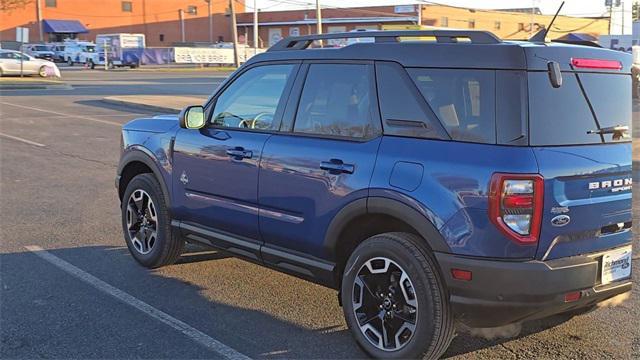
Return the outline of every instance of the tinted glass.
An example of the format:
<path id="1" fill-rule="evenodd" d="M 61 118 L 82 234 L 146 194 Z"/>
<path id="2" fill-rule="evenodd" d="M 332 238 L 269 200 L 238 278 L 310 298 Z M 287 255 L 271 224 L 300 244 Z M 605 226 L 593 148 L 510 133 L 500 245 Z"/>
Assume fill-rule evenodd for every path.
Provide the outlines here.
<path id="1" fill-rule="evenodd" d="M 624 126 L 628 126 L 631 130 L 632 108 L 632 96 L 631 92 L 632 88 L 632 78 L 628 75 L 619 75 L 588 73 L 580 73 L 579 76 L 589 100 L 591 101 L 599 123 L 601 127 Z M 604 134 L 605 142 L 611 142 L 615 141 L 612 134 Z M 618 139 L 618 141 L 632 141 L 630 138 Z"/>
<path id="2" fill-rule="evenodd" d="M 593 134 L 587 134 L 587 131 L 597 129 L 596 123 L 591 113 L 587 102 L 580 88 L 575 73 L 563 73 L 563 85 L 559 88 L 553 88 L 547 72 L 530 72 L 528 76 L 529 92 L 530 126 L 530 145 L 565 145 L 601 143 L 600 135 Z M 600 91 L 615 92 L 613 88 L 605 88 Z"/>
<path id="3" fill-rule="evenodd" d="M 450 135 L 453 140 L 495 144 L 496 140 L 495 111 L 495 71 L 481 70 L 467 70 L 419 69 L 415 68 L 407 70 L 418 88 Z"/>
<path id="4" fill-rule="evenodd" d="M 497 143 L 505 145 L 517 145 L 524 146 L 528 145 L 527 92 L 527 76 L 525 71 L 514 71 L 500 70 L 496 72 L 496 125 Z"/>
<path id="5" fill-rule="evenodd" d="M 372 88 L 370 67 L 366 65 L 350 64 L 312 64 L 309 69 L 301 96 L 294 127 L 294 132 L 323 135 L 362 138 L 370 136 L 374 131 L 372 124 L 371 107 Z"/>
<path id="6" fill-rule="evenodd" d="M 250 69 L 241 75 L 217 98 L 212 117 L 212 124 L 216 126 L 266 130 L 272 129 L 275 114 L 288 80 L 295 65 L 289 64 L 279 65 L 260 66 Z"/>
<path id="7" fill-rule="evenodd" d="M 437 119 L 428 107 L 402 66 L 396 63 L 386 63 L 380 62 L 375 65 L 380 109 L 382 116 L 385 134 L 440 139 L 447 139 L 448 137 Z"/>

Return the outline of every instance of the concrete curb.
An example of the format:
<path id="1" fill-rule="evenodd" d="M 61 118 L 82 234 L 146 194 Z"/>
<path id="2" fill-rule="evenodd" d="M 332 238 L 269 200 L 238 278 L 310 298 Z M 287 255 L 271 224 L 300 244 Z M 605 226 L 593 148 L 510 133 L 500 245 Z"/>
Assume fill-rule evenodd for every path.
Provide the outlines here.
<path id="1" fill-rule="evenodd" d="M 133 101 L 129 101 L 120 99 L 114 99 L 107 97 L 100 100 L 103 102 L 109 104 L 121 106 L 125 106 L 131 108 L 149 111 L 153 112 L 174 114 L 179 113 L 182 109 L 177 108 L 168 106 L 166 107 L 154 105 L 150 105 L 137 102 Z"/>
<path id="2" fill-rule="evenodd" d="M 5 90 L 68 90 L 72 89 L 72 86 L 65 84 L 0 84 L 0 91 Z"/>

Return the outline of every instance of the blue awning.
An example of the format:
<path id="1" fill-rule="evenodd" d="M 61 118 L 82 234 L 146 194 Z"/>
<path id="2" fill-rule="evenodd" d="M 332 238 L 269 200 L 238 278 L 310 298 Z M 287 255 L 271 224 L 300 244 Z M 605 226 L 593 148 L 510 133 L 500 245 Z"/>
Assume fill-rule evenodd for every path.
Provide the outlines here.
<path id="1" fill-rule="evenodd" d="M 88 33 L 89 31 L 77 20 L 43 20 L 43 29 L 45 33 Z"/>

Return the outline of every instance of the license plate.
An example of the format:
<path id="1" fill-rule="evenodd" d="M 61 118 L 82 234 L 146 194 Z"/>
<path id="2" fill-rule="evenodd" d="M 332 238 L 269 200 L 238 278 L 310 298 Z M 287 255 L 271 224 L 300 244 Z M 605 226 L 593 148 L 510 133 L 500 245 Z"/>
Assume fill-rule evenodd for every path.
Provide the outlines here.
<path id="1" fill-rule="evenodd" d="M 624 247 L 626 248 L 617 249 L 605 254 L 602 259 L 602 271 L 601 282 L 603 285 L 625 278 L 630 277 L 631 273 L 632 253 L 631 247 Z"/>

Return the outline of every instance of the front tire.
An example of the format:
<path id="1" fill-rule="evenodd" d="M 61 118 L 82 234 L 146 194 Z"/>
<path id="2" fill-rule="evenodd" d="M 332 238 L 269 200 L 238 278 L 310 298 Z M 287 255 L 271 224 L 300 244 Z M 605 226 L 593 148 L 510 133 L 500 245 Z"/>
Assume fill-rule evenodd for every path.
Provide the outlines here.
<path id="1" fill-rule="evenodd" d="M 388 233 L 374 236 L 366 240 L 355 249 L 347 262 L 342 280 L 341 297 L 345 319 L 358 345 L 372 357 L 386 359 L 431 359 L 438 358 L 445 352 L 454 336 L 454 325 L 447 292 L 434 260 L 427 250 L 420 245 L 423 240 L 414 235 L 406 233 Z"/>
<path id="2" fill-rule="evenodd" d="M 148 268 L 155 268 L 172 264 L 179 258 L 184 246 L 184 241 L 172 229 L 170 225 L 170 218 L 167 205 L 160 184 L 153 174 L 145 173 L 134 177 L 127 186 L 121 203 L 122 223 L 125 241 L 130 252 L 139 263 Z"/>
<path id="3" fill-rule="evenodd" d="M 41 66 L 38 73 L 40 77 L 44 77 L 43 78 L 47 76 L 46 66 Z"/>

